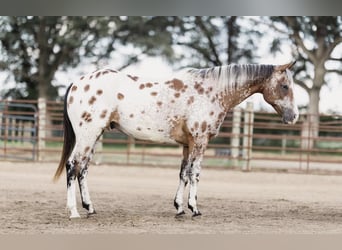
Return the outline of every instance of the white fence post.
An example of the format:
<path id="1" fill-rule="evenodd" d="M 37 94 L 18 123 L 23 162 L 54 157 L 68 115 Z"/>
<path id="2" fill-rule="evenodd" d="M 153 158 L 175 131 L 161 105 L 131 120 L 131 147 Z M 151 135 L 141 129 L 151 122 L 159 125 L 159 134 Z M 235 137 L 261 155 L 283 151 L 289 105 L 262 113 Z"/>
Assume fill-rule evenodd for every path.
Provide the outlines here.
<path id="1" fill-rule="evenodd" d="M 47 119 L 46 112 L 46 99 L 44 98 L 39 98 L 38 101 L 38 109 L 39 115 L 38 120 L 39 124 L 38 129 L 38 161 L 40 161 L 44 159 L 44 155 L 43 151 L 45 150 L 46 146 L 45 140 L 46 134 L 46 117 Z"/>
<path id="2" fill-rule="evenodd" d="M 238 160 L 240 148 L 240 136 L 241 116 L 241 108 L 237 107 L 236 106 L 233 110 L 232 132 L 231 147 L 231 155 L 233 159 L 233 167 L 238 166 Z"/>
<path id="3" fill-rule="evenodd" d="M 245 164 L 242 166 L 242 170 L 245 171 L 250 171 L 251 169 L 251 163 L 250 163 L 252 155 L 252 150 L 253 130 L 254 115 L 253 110 L 253 103 L 249 102 L 248 102 L 245 110 L 244 117 L 244 126 L 243 147 L 243 159 L 245 160 Z"/>

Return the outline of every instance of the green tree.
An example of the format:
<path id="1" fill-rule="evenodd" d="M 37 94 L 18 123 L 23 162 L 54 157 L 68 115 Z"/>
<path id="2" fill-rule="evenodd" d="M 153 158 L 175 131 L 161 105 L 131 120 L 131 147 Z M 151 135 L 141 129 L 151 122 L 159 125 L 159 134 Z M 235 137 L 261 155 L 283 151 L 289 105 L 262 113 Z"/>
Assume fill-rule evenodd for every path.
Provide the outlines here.
<path id="1" fill-rule="evenodd" d="M 328 84 L 327 79 L 330 74 L 335 74 L 342 75 L 342 55 L 335 53 L 337 46 L 342 43 L 342 16 L 319 17 L 315 16 L 286 17 L 273 17 L 264 19 L 260 19 L 255 23 L 260 24 L 265 24 L 278 34 L 273 40 L 271 47 L 271 52 L 276 52 L 280 50 L 283 42 L 290 42 L 294 50 L 294 55 L 297 59 L 297 63 L 295 66 L 294 79 L 295 83 L 305 90 L 308 94 L 309 98 L 308 109 L 307 107 L 308 118 L 304 123 L 302 133 L 303 137 L 312 136 L 318 136 L 319 126 L 319 108 L 320 94 L 322 87 Z M 309 142 L 304 141 L 303 147 L 313 147 L 312 140 Z"/>
<path id="2" fill-rule="evenodd" d="M 69 67 L 76 67 L 85 58 L 89 57 L 96 61 L 109 58 L 123 46 L 131 46 L 135 47 L 134 52 L 124 56 L 126 60 L 122 62 L 122 68 L 138 61 L 142 55 L 150 55 L 161 54 L 172 58 L 171 39 L 171 34 L 166 31 L 165 22 L 159 22 L 164 18 L 153 17 L 34 17 L 0 17 L 0 69 L 12 76 L 17 84 L 15 88 L 6 93 L 2 93 L 4 97 L 10 96 L 17 99 L 35 99 L 39 97 L 53 99 L 57 98 L 57 87 L 51 84 L 57 70 L 65 70 Z"/>
<path id="3" fill-rule="evenodd" d="M 253 52 L 256 48 L 255 42 L 260 33 L 254 30 L 248 30 L 240 23 L 243 18 L 234 16 L 221 17 L 205 16 L 191 16 L 187 17 L 180 17 L 173 20 L 174 24 L 173 28 L 173 38 L 175 46 L 181 48 L 182 53 L 179 59 L 181 66 L 208 67 L 213 66 L 218 66 L 226 64 L 237 63 L 244 61 L 253 62 L 255 54 Z"/>

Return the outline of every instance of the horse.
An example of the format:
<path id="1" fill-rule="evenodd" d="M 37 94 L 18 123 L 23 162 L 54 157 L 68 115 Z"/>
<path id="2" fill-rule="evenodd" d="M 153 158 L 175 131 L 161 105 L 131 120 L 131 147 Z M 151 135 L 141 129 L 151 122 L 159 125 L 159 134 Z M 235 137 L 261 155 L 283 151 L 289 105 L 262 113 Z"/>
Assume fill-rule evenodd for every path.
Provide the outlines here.
<path id="1" fill-rule="evenodd" d="M 166 143 L 180 144 L 183 148 L 183 158 L 181 162 L 179 177 L 179 183 L 174 201 L 174 205 L 177 211 L 176 216 L 184 215 L 183 198 L 185 188 L 189 182 L 188 208 L 192 211 L 192 217 L 201 215 L 197 205 L 197 190 L 200 177 L 202 159 L 209 140 L 217 135 L 227 112 L 247 98 L 255 93 L 261 93 L 265 101 L 270 104 L 281 117 L 283 122 L 287 124 L 293 124 L 297 121 L 299 114 L 294 98 L 293 90 L 294 84 L 290 70 L 295 62 L 281 65 L 249 64 L 236 64 L 200 69 L 190 68 L 182 70 L 168 78 L 163 80 L 151 81 L 108 68 L 104 68 L 82 76 L 71 84 L 67 89 L 64 102 L 64 140 L 61 160 L 54 176 L 55 181 L 60 177 L 65 166 L 67 183 L 67 206 L 70 212 L 70 218 L 80 217 L 76 205 L 76 177 L 78 182 L 83 206 L 89 216 L 96 213 L 88 191 L 87 178 L 89 162 L 94 153 L 95 144 L 104 131 L 116 128 L 124 133 L 137 139 Z"/>

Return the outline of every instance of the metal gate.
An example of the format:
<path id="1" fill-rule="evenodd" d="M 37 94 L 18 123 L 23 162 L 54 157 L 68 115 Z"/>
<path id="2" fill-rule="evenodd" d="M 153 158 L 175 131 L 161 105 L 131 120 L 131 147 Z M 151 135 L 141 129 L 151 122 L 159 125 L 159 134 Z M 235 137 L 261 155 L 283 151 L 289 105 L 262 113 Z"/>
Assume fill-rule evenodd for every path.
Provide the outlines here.
<path id="1" fill-rule="evenodd" d="M 38 111 L 36 106 L 34 103 L 30 104 L 17 102 L 13 102 L 6 100 L 0 100 L 0 159 L 23 160 L 35 160 L 37 155 L 37 141 L 38 119 Z"/>

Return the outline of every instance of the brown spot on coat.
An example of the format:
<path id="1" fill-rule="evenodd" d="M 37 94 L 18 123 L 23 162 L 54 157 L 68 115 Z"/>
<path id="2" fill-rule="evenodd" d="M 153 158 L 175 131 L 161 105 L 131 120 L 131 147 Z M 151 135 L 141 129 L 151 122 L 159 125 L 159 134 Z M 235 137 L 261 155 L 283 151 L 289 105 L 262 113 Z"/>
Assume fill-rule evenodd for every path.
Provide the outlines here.
<path id="1" fill-rule="evenodd" d="M 197 130 L 199 128 L 199 124 L 200 123 L 196 122 L 194 124 L 194 130 Z"/>
<path id="2" fill-rule="evenodd" d="M 143 130 L 139 127 L 135 128 L 139 131 Z"/>
<path id="3" fill-rule="evenodd" d="M 102 72 L 102 76 L 103 75 L 110 73 L 106 70 Z"/>
<path id="4" fill-rule="evenodd" d="M 130 114 L 130 116 L 128 117 L 133 118 L 134 116 L 134 114 Z"/>
<path id="5" fill-rule="evenodd" d="M 142 84 L 139 86 L 139 90 L 140 88 L 141 90 L 145 88 L 145 86 L 146 85 Z"/>
<path id="6" fill-rule="evenodd" d="M 90 105 L 94 104 L 95 100 L 96 102 L 96 97 L 92 96 L 89 100 L 88 102 Z"/>
<path id="7" fill-rule="evenodd" d="M 218 119 L 221 120 L 225 118 L 226 114 L 223 112 L 222 112 L 218 115 Z"/>
<path id="8" fill-rule="evenodd" d="M 137 81 L 139 77 L 130 75 L 128 73 L 127 77 L 128 77 L 134 81 Z"/>
<path id="9" fill-rule="evenodd" d="M 74 97 L 72 96 L 70 96 L 68 104 L 72 104 L 74 100 Z"/>
<path id="10" fill-rule="evenodd" d="M 103 91 L 104 90 L 98 89 L 100 90 L 97 90 L 96 94 L 98 95 L 102 95 Z"/>
<path id="11" fill-rule="evenodd" d="M 79 124 L 80 128 L 83 124 L 83 123 L 82 120 Z"/>
<path id="12" fill-rule="evenodd" d="M 151 92 L 152 97 L 153 96 L 155 96 L 159 93 L 155 92 Z"/>
<path id="13" fill-rule="evenodd" d="M 117 96 L 118 99 L 120 100 L 124 99 L 124 95 L 122 93 L 118 93 Z"/>
<path id="14" fill-rule="evenodd" d="M 90 86 L 88 83 L 86 86 L 85 84 L 84 91 L 87 92 L 89 90 Z"/>
<path id="15" fill-rule="evenodd" d="M 160 101 L 158 101 L 157 104 L 158 106 L 162 106 L 162 102 Z"/>
<path id="16" fill-rule="evenodd" d="M 85 111 L 81 114 L 83 115 L 80 117 L 84 119 L 84 121 L 89 122 L 91 122 L 92 121 L 91 114 Z"/>
<path id="17" fill-rule="evenodd" d="M 101 72 L 98 72 L 95 77 L 96 78 L 98 78 L 101 74 Z"/>
<path id="18" fill-rule="evenodd" d="M 84 78 L 84 76 L 80 77 L 80 80 L 83 80 Z"/>
<path id="19" fill-rule="evenodd" d="M 188 104 L 189 105 L 193 103 L 194 101 L 194 96 L 190 96 L 187 102 Z"/>
<path id="20" fill-rule="evenodd" d="M 205 121 L 203 121 L 201 125 L 202 133 L 204 133 L 206 131 L 207 127 L 207 122 Z"/>
<path id="21" fill-rule="evenodd" d="M 71 89 L 72 92 L 77 90 L 77 86 L 73 85 Z"/>
<path id="22" fill-rule="evenodd" d="M 180 96 L 180 93 L 178 92 L 173 95 L 177 98 L 181 97 Z"/>
<path id="23" fill-rule="evenodd" d="M 197 91 L 199 94 L 203 94 L 205 90 L 204 89 L 202 86 L 202 83 L 196 82 L 194 86 L 195 90 L 197 90 Z"/>
<path id="24" fill-rule="evenodd" d="M 154 85 L 151 83 L 147 83 L 144 85 L 148 88 L 150 88 Z"/>
<path id="25" fill-rule="evenodd" d="M 211 111 L 209 115 L 212 116 L 214 115 L 214 111 Z"/>
<path id="26" fill-rule="evenodd" d="M 102 117 L 102 119 L 106 117 L 107 111 L 108 110 L 103 110 L 100 116 L 101 119 Z"/>
<path id="27" fill-rule="evenodd" d="M 87 146 L 84 151 L 85 154 L 87 154 L 87 152 L 91 149 L 89 148 L 91 147 Z"/>
<path id="28" fill-rule="evenodd" d="M 167 82 L 167 84 L 170 84 L 169 87 L 177 91 L 181 91 L 184 87 L 184 85 L 183 81 L 180 80 L 175 78 L 175 79 L 172 80 Z"/>

